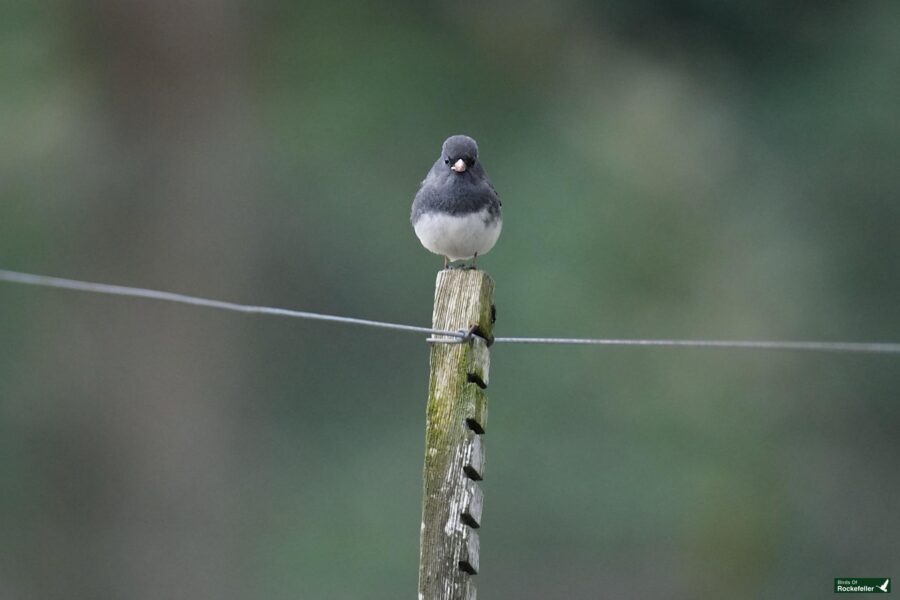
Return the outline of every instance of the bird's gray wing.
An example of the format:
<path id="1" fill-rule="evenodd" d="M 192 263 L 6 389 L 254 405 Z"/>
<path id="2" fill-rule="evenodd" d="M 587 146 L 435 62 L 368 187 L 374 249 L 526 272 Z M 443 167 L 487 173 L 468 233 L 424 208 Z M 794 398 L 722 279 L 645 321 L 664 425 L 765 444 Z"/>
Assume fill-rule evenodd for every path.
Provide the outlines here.
<path id="1" fill-rule="evenodd" d="M 490 189 L 494 196 L 497 200 L 498 204 L 502 207 L 502 200 L 501 200 L 499 195 L 489 178 L 485 177 L 485 180 Z"/>

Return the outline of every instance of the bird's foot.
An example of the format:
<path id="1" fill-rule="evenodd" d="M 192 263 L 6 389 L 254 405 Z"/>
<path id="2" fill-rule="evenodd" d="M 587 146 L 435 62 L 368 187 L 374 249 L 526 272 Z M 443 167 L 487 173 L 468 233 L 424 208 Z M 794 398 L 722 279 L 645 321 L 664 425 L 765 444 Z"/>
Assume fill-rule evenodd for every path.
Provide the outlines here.
<path id="1" fill-rule="evenodd" d="M 474 258 L 470 264 L 466 264 L 465 262 L 461 262 L 455 265 L 451 260 L 444 256 L 444 263 L 443 270 L 477 270 L 476 262 Z"/>

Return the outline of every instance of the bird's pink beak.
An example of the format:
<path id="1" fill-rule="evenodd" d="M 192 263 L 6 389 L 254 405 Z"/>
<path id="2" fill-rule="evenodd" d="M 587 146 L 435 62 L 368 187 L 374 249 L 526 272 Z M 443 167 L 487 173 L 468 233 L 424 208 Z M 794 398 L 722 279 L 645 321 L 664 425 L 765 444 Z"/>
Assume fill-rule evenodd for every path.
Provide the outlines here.
<path id="1" fill-rule="evenodd" d="M 451 168 L 454 172 L 461 173 L 465 171 L 467 167 L 465 161 L 462 159 L 458 159 Z"/>

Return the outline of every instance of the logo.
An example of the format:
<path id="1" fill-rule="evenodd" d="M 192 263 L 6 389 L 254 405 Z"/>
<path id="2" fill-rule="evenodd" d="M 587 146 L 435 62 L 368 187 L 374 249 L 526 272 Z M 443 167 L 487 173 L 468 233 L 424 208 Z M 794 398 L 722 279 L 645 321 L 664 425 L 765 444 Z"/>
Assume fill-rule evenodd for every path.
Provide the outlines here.
<path id="1" fill-rule="evenodd" d="M 834 578 L 834 593 L 891 593 L 891 578 Z"/>

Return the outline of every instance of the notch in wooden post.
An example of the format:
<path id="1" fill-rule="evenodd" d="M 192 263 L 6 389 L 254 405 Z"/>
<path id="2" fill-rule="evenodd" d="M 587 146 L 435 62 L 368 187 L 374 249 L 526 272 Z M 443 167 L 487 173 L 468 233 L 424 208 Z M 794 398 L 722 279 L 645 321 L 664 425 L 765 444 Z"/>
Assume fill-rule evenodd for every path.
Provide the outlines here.
<path id="1" fill-rule="evenodd" d="M 487 425 L 487 396 L 485 392 L 489 382 L 489 357 L 488 340 L 492 339 L 493 317 L 493 281 L 486 273 L 476 270 L 442 270 L 437 277 L 433 318 L 433 328 L 450 331 L 469 330 L 476 325 L 480 335 L 463 344 L 434 343 L 431 347 L 429 392 L 427 412 L 423 510 L 420 553 L 419 598 L 425 600 L 475 600 L 474 576 L 479 570 L 479 538 L 477 528 L 481 526 L 483 495 L 478 483 L 484 473 L 484 457 L 481 437 Z"/>

